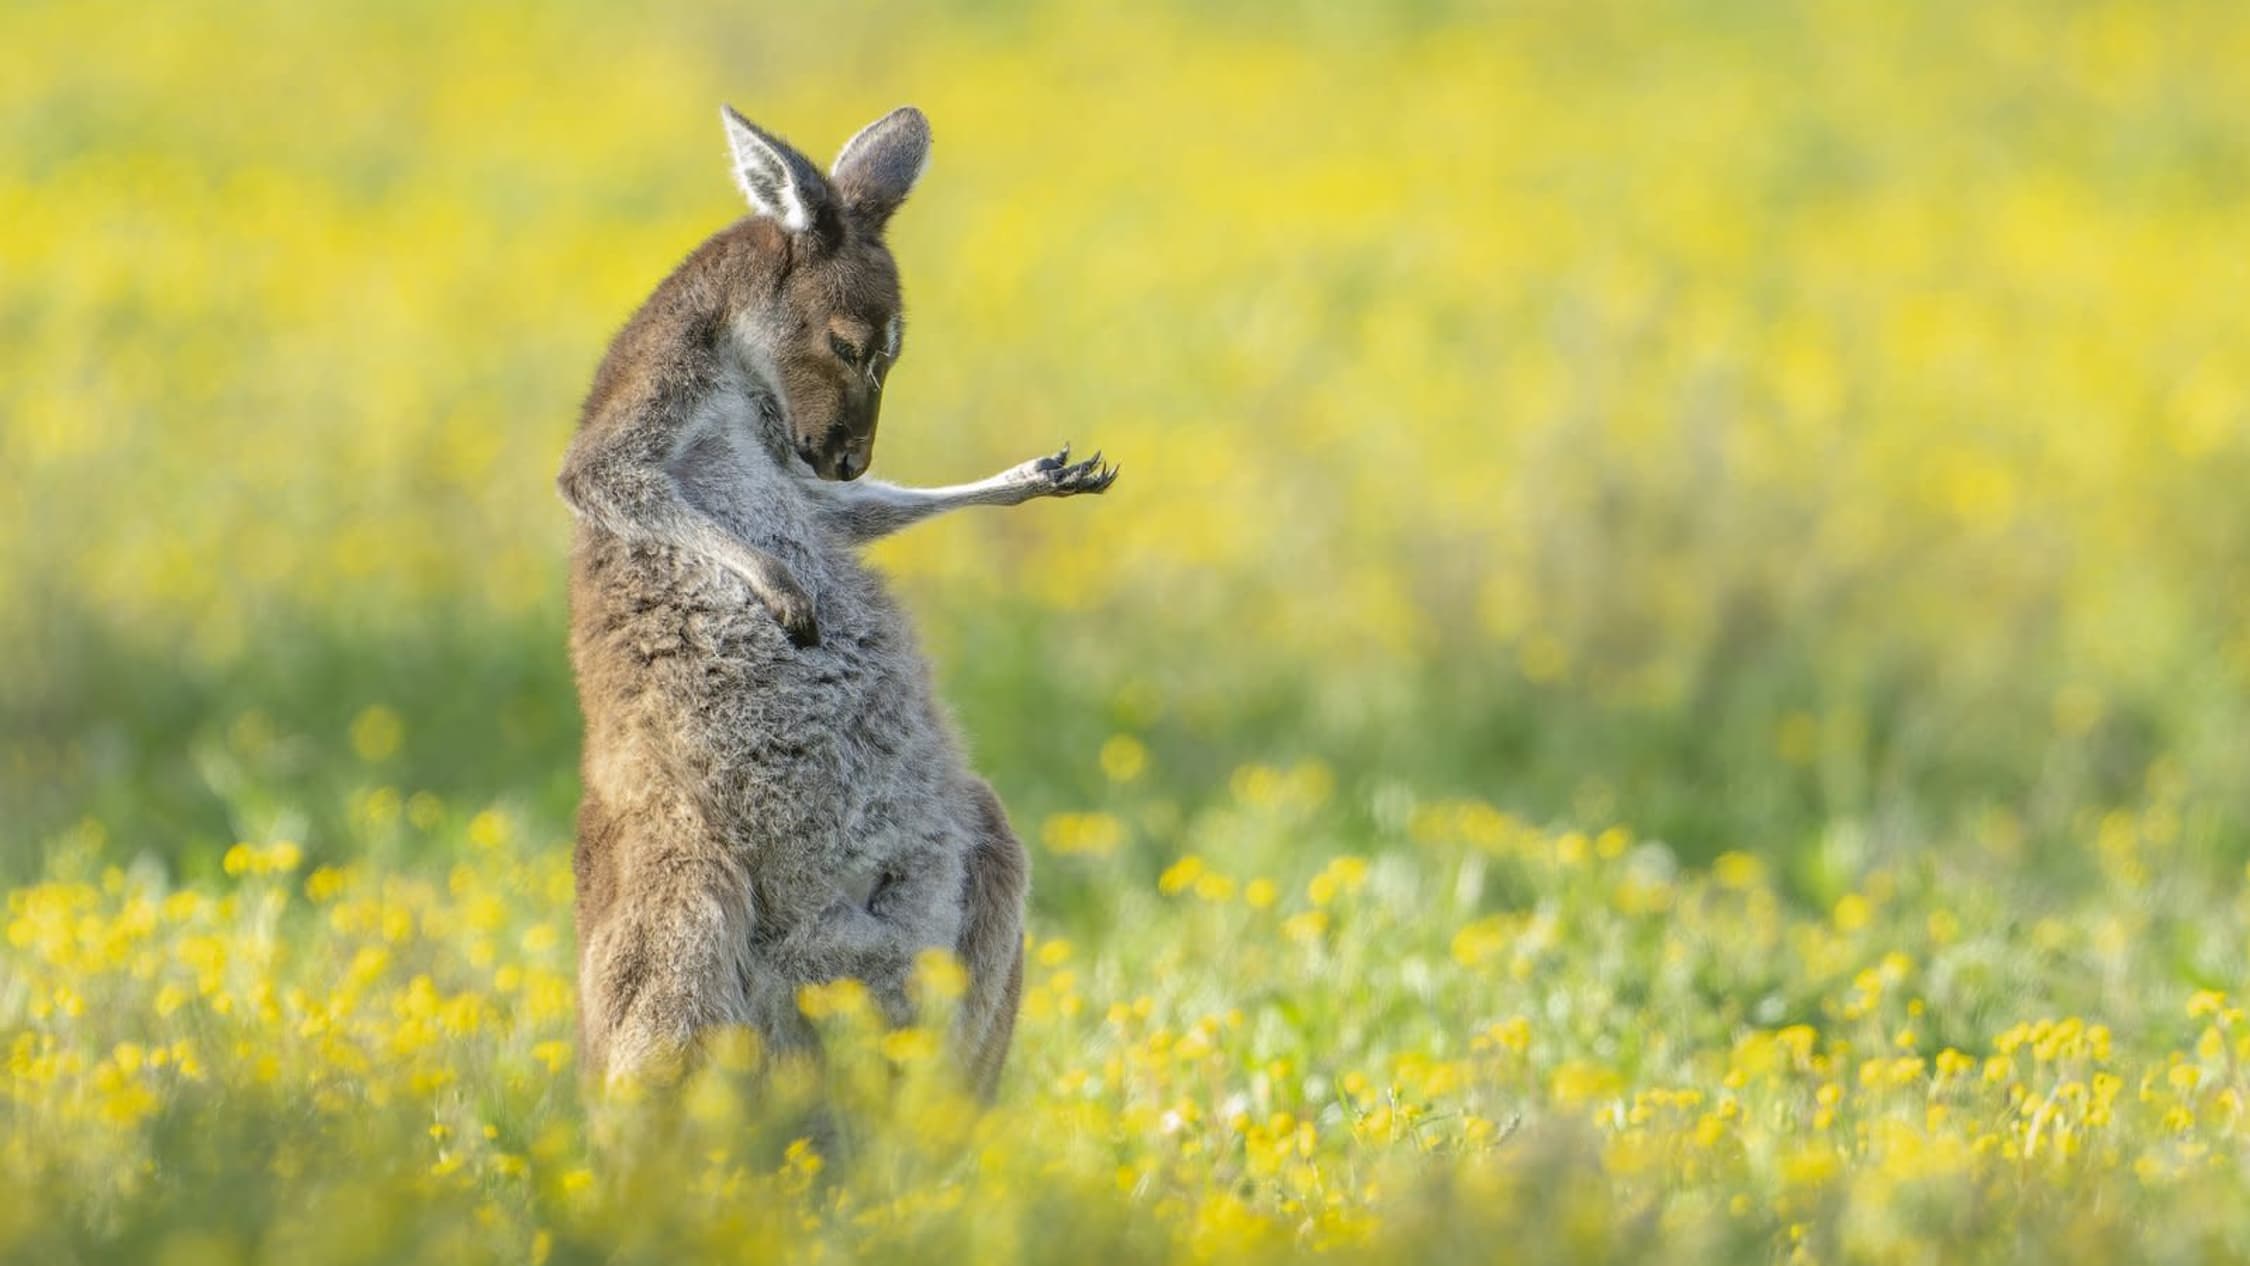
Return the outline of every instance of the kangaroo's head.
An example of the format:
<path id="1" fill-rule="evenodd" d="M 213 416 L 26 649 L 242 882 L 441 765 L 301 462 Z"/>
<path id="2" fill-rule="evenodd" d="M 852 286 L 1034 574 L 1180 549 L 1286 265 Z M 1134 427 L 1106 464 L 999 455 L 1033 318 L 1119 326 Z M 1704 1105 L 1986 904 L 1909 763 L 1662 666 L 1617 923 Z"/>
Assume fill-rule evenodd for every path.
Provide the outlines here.
<path id="1" fill-rule="evenodd" d="M 931 136 L 925 117 L 912 107 L 897 108 L 847 141 L 826 176 L 797 150 L 727 107 L 722 112 L 737 179 L 755 214 L 779 230 L 782 262 L 772 289 L 763 292 L 756 311 L 743 314 L 751 338 L 770 362 L 784 400 L 792 445 L 823 479 L 851 480 L 870 465 L 884 382 L 902 347 L 901 297 L 896 266 L 882 236 L 887 221 L 911 190 L 927 159 Z"/>

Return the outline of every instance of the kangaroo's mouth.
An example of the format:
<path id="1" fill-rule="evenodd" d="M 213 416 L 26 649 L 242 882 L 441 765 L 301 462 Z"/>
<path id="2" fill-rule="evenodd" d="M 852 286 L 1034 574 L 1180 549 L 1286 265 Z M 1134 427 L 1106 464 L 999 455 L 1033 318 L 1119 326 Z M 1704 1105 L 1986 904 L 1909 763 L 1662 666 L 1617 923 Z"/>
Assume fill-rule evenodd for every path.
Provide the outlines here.
<path id="1" fill-rule="evenodd" d="M 825 481 L 850 481 L 865 473 L 869 459 L 849 446 L 832 453 L 824 453 L 816 446 L 800 445 L 796 453 L 817 477 Z"/>

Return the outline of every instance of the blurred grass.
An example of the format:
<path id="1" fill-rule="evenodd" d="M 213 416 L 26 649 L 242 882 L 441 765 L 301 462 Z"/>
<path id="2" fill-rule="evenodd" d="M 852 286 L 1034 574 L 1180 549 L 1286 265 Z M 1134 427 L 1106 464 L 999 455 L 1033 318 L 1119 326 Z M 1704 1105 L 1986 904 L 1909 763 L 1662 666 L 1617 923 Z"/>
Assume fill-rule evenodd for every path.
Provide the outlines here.
<path id="1" fill-rule="evenodd" d="M 1102 794 L 1091 757 L 1114 732 L 1143 740 L 1170 799 L 1199 803 L 1244 755 L 1326 757 L 1352 788 L 1472 789 L 1536 819 L 1627 820 L 1695 857 L 1747 847 L 1810 876 L 1839 838 L 1873 853 L 1993 829 L 2068 874 L 2060 846 L 2159 772 L 2188 781 L 2214 861 L 2239 861 L 2249 775 L 2241 723 L 2250 671 L 2250 515 L 2244 507 L 2250 103 L 2231 88 L 2250 30 L 2233 5 L 1639 4 L 1157 9 L 942 7 L 909 19 L 867 5 L 755 16 L 682 5 L 11 5 L 0 20 L 0 622 L 17 656 L 0 682 L 0 868 L 19 876 L 88 812 L 136 847 L 201 860 L 358 782 L 522 802 L 562 832 L 576 735 L 559 647 L 565 519 L 549 480 L 604 339 L 674 258 L 737 212 L 709 115 L 727 98 L 821 153 L 880 108 L 911 98 L 937 121 L 937 160 L 896 230 L 913 327 L 876 474 L 921 483 L 973 476 L 1068 438 L 1123 458 L 1129 474 L 1109 501 L 941 522 L 881 550 L 920 616 L 983 763 L 1028 822 Z M 212 757 L 242 726 L 277 736 L 274 804 L 235 804 Z M 369 768 L 342 739 L 368 707 L 395 711 L 411 740 Z"/>

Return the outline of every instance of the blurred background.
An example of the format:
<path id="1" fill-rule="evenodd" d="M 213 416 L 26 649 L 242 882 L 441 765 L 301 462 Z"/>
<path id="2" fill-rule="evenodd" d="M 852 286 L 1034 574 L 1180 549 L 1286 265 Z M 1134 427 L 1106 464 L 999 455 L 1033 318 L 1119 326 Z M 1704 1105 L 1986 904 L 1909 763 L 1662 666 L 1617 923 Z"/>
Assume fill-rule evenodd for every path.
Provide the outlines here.
<path id="1" fill-rule="evenodd" d="M 967 480 L 1071 441 L 1124 463 L 1109 497 L 950 517 L 883 545 L 977 755 L 1037 850 L 1050 915 L 1165 865 L 1179 824 L 1261 763 L 1291 769 L 1375 821 L 1427 798 L 1471 793 L 1530 820 L 1629 826 L 1692 859 L 1751 851 L 1812 899 L 1886 855 L 1973 846 L 2058 884 L 2101 878 L 2101 823 L 2123 812 L 2184 871 L 2241 874 L 2250 803 L 2250 93 L 2250 9 L 2220 0 L 1981 5 L 1895 0 L 1002 6 L 363 2 L 139 4 L 13 0 L 0 10 L 0 845 L 0 879 L 19 880 L 84 849 L 207 873 L 234 841 L 297 837 L 316 859 L 381 824 L 507 808 L 563 849 L 576 795 L 577 715 L 563 647 L 567 519 L 551 481 L 607 337 L 680 256 L 740 213 L 715 112 L 727 100 L 824 160 L 858 125 L 905 101 L 934 119 L 934 162 L 891 234 L 909 292 L 910 351 L 894 378 L 874 475 L 910 484 Z"/>

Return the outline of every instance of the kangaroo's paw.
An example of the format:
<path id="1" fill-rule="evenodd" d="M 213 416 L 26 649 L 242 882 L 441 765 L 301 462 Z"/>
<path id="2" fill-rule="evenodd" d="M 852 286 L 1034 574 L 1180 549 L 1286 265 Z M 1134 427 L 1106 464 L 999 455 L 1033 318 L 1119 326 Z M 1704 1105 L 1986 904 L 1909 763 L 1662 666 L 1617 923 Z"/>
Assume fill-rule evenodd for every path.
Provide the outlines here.
<path id="1" fill-rule="evenodd" d="M 755 587 L 756 597 L 774 616 L 794 645 L 803 648 L 818 645 L 819 638 L 813 597 L 794 578 L 778 571 L 762 579 L 763 583 Z"/>
<path id="2" fill-rule="evenodd" d="M 1076 463 L 1069 462 L 1070 450 L 1067 444 L 1057 454 L 1037 459 L 1019 468 L 1026 480 L 1036 486 L 1040 495 L 1062 496 L 1104 492 L 1115 480 L 1119 470 L 1115 465 L 1103 466 L 1099 450 L 1092 458 Z"/>

